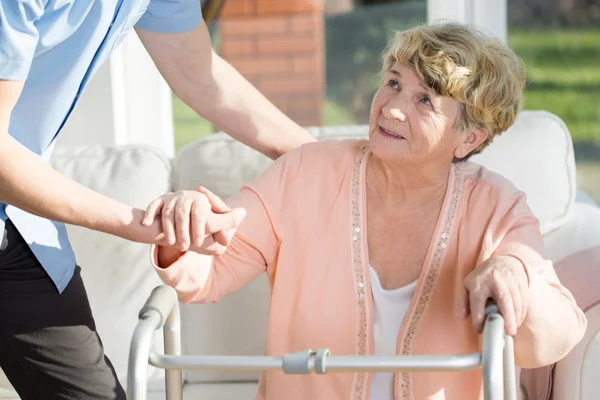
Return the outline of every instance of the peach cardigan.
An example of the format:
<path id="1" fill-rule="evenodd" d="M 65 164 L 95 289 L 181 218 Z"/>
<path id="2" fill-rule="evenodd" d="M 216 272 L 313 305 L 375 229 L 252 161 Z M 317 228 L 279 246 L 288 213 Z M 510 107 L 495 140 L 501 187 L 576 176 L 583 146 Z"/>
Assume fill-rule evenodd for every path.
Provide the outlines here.
<path id="1" fill-rule="evenodd" d="M 308 349 L 330 348 L 332 354 L 373 354 L 373 323 L 366 227 L 365 169 L 370 153 L 367 141 L 322 141 L 297 148 L 277 160 L 261 175 L 228 201 L 229 206 L 243 206 L 248 213 L 226 254 L 213 258 L 188 251 L 166 269 L 157 268 L 156 249 L 151 251 L 155 269 L 163 281 L 176 289 L 182 302 L 202 303 L 215 302 L 265 272 L 269 278 L 271 293 L 266 354 L 276 355 Z M 504 178 L 470 162 L 452 164 L 447 192 L 411 304 L 398 337 L 398 354 L 462 354 L 480 350 L 480 339 L 468 321 L 457 318 L 457 308 L 464 278 L 480 263 L 493 255 L 511 255 L 522 262 L 528 274 L 530 297 L 527 315 L 515 338 L 516 360 L 519 367 L 530 368 L 553 363 L 562 357 L 582 338 L 587 320 L 569 292 L 558 281 L 551 263 L 543 258 L 544 251 L 537 221 L 528 208 L 523 194 Z M 326 375 L 285 375 L 277 370 L 261 374 L 257 399 L 367 399 L 371 375 L 367 373 L 333 373 Z M 469 400 L 482 398 L 482 383 L 480 370 L 465 372 L 396 373 L 395 399 Z"/>

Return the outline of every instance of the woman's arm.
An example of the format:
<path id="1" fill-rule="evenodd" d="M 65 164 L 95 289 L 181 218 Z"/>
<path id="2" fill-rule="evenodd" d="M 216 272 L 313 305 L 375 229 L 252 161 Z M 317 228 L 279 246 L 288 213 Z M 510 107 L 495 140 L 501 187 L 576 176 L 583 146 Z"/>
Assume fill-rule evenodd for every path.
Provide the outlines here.
<path id="1" fill-rule="evenodd" d="M 515 337 L 515 352 L 519 366 L 526 368 L 533 368 L 552 364 L 565 357 L 584 335 L 587 325 L 587 321 L 583 312 L 577 305 L 572 295 L 559 281 L 551 262 L 546 260 L 541 260 L 537 262 L 524 262 L 530 278 L 527 313 Z"/>
<path id="2" fill-rule="evenodd" d="M 267 270 L 274 271 L 282 237 L 280 226 L 283 215 L 287 212 L 296 212 L 287 205 L 286 197 L 295 183 L 299 170 L 303 168 L 302 154 L 305 149 L 301 146 L 292 150 L 276 160 L 250 184 L 243 187 L 239 193 L 228 200 L 226 206 L 236 209 L 245 209 L 246 215 L 233 236 L 230 243 L 218 241 L 223 245 L 228 246 L 224 252 L 208 252 L 201 250 L 205 255 L 192 251 L 177 251 L 155 246 L 152 250 L 152 261 L 156 271 L 162 281 L 176 289 L 182 302 L 215 302 L 223 296 L 236 290 Z M 187 212 L 189 222 L 183 228 L 195 226 L 193 211 Z M 182 226 L 178 218 L 173 225 L 178 234 Z M 193 245 L 194 229 L 190 228 L 190 244 Z M 218 211 L 214 207 L 216 200 L 210 200 L 212 210 Z M 179 206 L 173 204 L 174 210 Z M 176 212 L 171 214 L 182 216 Z M 217 234 L 214 239 L 219 240 Z"/>
<path id="3" fill-rule="evenodd" d="M 545 259 L 543 243 L 537 219 L 533 215 L 526 203 L 524 196 L 519 196 L 508 213 L 501 221 L 496 232 L 502 233 L 493 256 L 506 257 L 507 262 L 513 262 L 524 268 L 528 279 L 525 301 L 526 309 L 520 325 L 514 338 L 516 362 L 521 368 L 533 368 L 552 364 L 563 358 L 582 338 L 588 323 L 584 314 L 567 288 L 562 285 L 555 272 L 551 261 Z"/>
<path id="4" fill-rule="evenodd" d="M 279 247 L 279 240 L 272 222 L 272 218 L 268 213 L 259 195 L 251 189 L 245 187 L 242 191 L 228 201 L 228 205 L 246 209 L 247 215 L 238 228 L 225 252 L 220 255 L 206 255 L 191 251 L 184 252 L 171 248 L 156 246 L 152 248 L 152 262 L 156 272 L 164 283 L 175 288 L 182 303 L 207 303 L 216 302 L 226 294 L 236 291 L 275 264 L 275 256 Z"/>

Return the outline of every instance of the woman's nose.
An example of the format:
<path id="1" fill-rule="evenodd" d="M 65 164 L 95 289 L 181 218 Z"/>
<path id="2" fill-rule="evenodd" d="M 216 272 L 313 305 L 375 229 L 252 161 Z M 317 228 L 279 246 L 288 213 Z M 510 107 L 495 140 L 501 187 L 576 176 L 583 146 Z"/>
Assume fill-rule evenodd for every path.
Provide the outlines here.
<path id="1" fill-rule="evenodd" d="M 396 119 L 401 122 L 405 122 L 406 120 L 405 105 L 403 101 L 397 97 L 401 96 L 397 96 L 392 99 L 383 107 L 382 112 L 385 118 L 390 119 Z"/>

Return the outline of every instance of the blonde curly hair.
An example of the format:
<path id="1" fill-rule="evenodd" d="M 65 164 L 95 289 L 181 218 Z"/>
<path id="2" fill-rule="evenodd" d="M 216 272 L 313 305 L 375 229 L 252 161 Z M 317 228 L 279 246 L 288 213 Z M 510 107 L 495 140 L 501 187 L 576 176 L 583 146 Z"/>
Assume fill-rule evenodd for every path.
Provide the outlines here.
<path id="1" fill-rule="evenodd" d="M 493 141 L 494 137 L 507 130 L 514 122 L 518 113 L 522 107 L 525 84 L 525 75 L 523 63 L 509 48 L 497 40 L 487 37 L 481 32 L 467 25 L 451 22 L 443 22 L 430 25 L 421 25 L 405 31 L 398 31 L 383 54 L 383 62 L 382 75 L 384 75 L 397 63 L 413 68 L 421 81 L 440 95 L 449 96 L 461 103 L 462 111 L 454 127 L 461 132 L 473 129 L 481 129 L 488 133 L 486 139 L 464 159 L 480 152 Z"/>

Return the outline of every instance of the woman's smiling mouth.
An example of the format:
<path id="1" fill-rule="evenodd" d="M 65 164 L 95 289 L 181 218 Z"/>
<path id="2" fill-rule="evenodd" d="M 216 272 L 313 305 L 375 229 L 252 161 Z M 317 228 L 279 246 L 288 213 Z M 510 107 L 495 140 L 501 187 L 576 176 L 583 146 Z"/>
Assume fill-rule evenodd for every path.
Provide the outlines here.
<path id="1" fill-rule="evenodd" d="M 384 134 L 384 135 L 393 137 L 397 139 L 405 139 L 403 136 L 392 131 L 386 130 L 380 126 L 378 127 L 380 132 L 380 133 Z"/>

